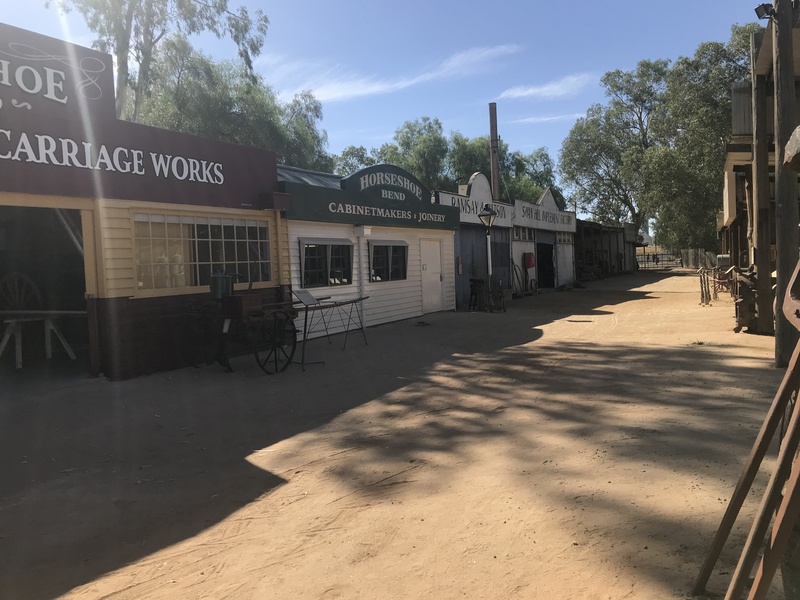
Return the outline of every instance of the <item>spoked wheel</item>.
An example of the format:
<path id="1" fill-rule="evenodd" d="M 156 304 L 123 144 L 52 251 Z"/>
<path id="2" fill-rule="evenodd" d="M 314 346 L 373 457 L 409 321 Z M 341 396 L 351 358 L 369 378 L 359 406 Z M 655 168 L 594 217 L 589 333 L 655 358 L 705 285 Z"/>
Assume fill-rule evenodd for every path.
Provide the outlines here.
<path id="1" fill-rule="evenodd" d="M 291 363 L 295 352 L 297 339 L 297 332 L 291 315 L 278 311 L 264 316 L 256 332 L 256 337 L 254 341 L 254 353 L 258 366 L 268 374 L 272 374 L 284 371 Z"/>

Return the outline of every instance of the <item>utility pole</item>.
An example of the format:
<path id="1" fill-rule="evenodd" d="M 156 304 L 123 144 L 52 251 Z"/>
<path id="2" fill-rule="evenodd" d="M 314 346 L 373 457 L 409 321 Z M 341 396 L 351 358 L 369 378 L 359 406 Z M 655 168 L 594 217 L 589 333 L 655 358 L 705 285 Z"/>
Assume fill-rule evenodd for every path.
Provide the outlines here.
<path id="1" fill-rule="evenodd" d="M 776 255 L 777 285 L 776 296 L 775 367 L 787 367 L 797 340 L 797 332 L 785 318 L 781 309 L 793 271 L 798 261 L 800 240 L 798 229 L 800 219 L 798 208 L 797 175 L 793 170 L 784 166 L 785 148 L 795 127 L 795 87 L 792 34 L 792 0 L 773 0 L 773 49 L 775 93 L 775 183 Z"/>

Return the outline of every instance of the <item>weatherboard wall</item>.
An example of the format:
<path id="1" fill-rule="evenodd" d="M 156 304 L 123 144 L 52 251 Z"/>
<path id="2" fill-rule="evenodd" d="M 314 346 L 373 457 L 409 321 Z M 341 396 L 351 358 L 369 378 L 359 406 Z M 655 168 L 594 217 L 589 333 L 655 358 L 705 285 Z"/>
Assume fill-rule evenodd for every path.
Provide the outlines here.
<path id="1" fill-rule="evenodd" d="M 80 309 L 87 308 L 90 373 L 123 378 L 185 365 L 187 337 L 181 329 L 187 309 L 193 302 L 209 300 L 209 285 L 170 282 L 170 287 L 142 286 L 136 234 L 136 214 L 155 213 L 258 221 L 269 229 L 270 278 L 253 286 L 269 300 L 286 297 L 289 278 L 288 232 L 278 212 L 285 208 L 286 197 L 277 192 L 276 153 L 116 120 L 112 58 L 106 54 L 0 23 L 0 54 L 3 58 L 4 85 L 0 85 L 0 209 L 21 208 L 71 211 L 79 234 L 68 250 L 83 253 L 85 288 Z M 25 267 L 31 279 L 46 279 L 48 269 L 10 257 L 3 270 Z M 37 238 L 32 232 L 20 236 L 33 250 L 54 240 Z M 63 309 L 57 290 L 51 310 Z M 203 262 L 182 253 L 185 264 Z M 238 284 L 237 289 L 244 291 L 248 284 Z"/>
<path id="2" fill-rule="evenodd" d="M 368 237 L 358 236 L 353 225 L 295 221 L 289 221 L 289 243 L 291 267 L 291 283 L 293 289 L 303 289 L 301 262 L 301 240 L 310 239 L 339 240 L 353 245 L 353 280 L 350 284 L 308 288 L 315 297 L 331 297 L 325 302 L 339 302 L 368 295 L 363 304 L 364 323 L 366 327 L 395 321 L 423 316 L 422 289 L 422 269 L 421 246 L 423 240 L 435 240 L 441 243 L 442 252 L 443 296 L 443 310 L 455 310 L 454 248 L 452 231 L 373 227 Z M 401 240 L 408 244 L 407 278 L 399 281 L 369 282 L 370 263 L 369 254 L 369 241 L 394 241 Z M 329 333 L 340 333 L 345 329 L 339 320 L 333 319 L 329 325 Z M 319 337 L 325 333 L 318 328 L 309 333 L 309 338 Z M 304 315 L 301 311 L 296 322 L 298 329 L 303 329 Z"/>

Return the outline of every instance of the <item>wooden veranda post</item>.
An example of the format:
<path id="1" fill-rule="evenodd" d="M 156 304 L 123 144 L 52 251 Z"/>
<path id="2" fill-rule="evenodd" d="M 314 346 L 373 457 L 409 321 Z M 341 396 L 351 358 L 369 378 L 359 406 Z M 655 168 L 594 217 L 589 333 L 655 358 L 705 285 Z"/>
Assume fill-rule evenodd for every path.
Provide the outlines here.
<path id="1" fill-rule="evenodd" d="M 771 263 L 769 166 L 768 147 L 766 77 L 762 75 L 754 75 L 752 82 L 753 143 L 752 178 L 752 210 L 753 244 L 755 251 L 754 260 L 758 277 L 756 298 L 757 308 L 757 331 L 763 335 L 774 334 L 773 319 Z M 755 52 L 751 48 L 751 56 Z"/>
<path id="2" fill-rule="evenodd" d="M 774 0 L 775 15 L 772 22 L 773 30 L 773 49 L 776 117 L 775 156 L 776 182 L 775 199 L 776 239 L 776 263 L 777 277 L 776 298 L 783 299 L 786 294 L 788 283 L 798 259 L 798 246 L 800 239 L 798 232 L 799 216 L 797 190 L 797 173 L 784 166 L 785 148 L 795 127 L 795 84 L 793 60 L 792 25 L 792 0 Z M 780 310 L 776 310 L 775 355 L 775 364 L 778 368 L 787 366 L 797 339 L 797 330 L 790 325 Z"/>

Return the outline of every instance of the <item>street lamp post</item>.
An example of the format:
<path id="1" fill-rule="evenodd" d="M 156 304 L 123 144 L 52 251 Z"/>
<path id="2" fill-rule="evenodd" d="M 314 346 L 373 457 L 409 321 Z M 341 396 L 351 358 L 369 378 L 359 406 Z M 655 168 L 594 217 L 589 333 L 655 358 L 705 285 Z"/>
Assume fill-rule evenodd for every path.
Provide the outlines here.
<path id="1" fill-rule="evenodd" d="M 487 203 L 478 215 L 479 219 L 485 228 L 487 247 L 488 273 L 489 285 L 491 285 L 492 267 L 491 242 L 490 233 L 491 228 L 497 216 L 497 212 L 493 209 L 491 205 Z"/>

